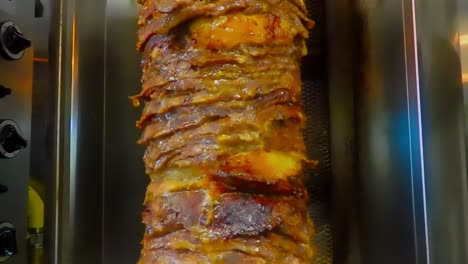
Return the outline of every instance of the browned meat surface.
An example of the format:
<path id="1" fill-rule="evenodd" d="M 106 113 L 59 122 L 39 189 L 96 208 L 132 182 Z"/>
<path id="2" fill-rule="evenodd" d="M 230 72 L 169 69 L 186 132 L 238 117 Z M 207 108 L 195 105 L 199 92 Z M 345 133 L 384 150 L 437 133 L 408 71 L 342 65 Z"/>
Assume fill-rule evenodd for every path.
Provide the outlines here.
<path id="1" fill-rule="evenodd" d="M 264 259 L 268 263 L 287 263 L 286 260 L 294 260 L 294 263 L 310 263 L 309 260 L 313 253 L 312 249 L 306 245 L 294 241 L 287 237 L 270 232 L 260 236 L 239 236 L 229 239 L 212 239 L 206 240 L 199 237 L 195 234 L 187 230 L 179 230 L 171 233 L 162 237 L 156 237 L 146 236 L 143 242 L 143 246 L 147 251 L 162 250 L 173 250 L 199 252 L 201 254 L 208 254 L 218 252 L 235 251 Z M 144 251 L 142 255 L 149 254 Z M 149 263 L 160 263 L 158 262 L 146 262 Z"/>
<path id="2" fill-rule="evenodd" d="M 137 48 L 142 54 L 142 91 L 131 98 L 136 106 L 143 102 L 143 113 L 136 125 L 143 130 L 139 143 L 147 146 L 144 157 L 146 172 L 150 177 L 142 216 L 145 230 L 139 264 L 169 263 L 302 264 L 311 263 L 314 251 L 311 239 L 315 231 L 307 209 L 308 197 L 303 178 L 303 167 L 315 164 L 306 158 L 302 131 L 305 122 L 300 99 L 301 91 L 300 58 L 306 54 L 305 41 L 313 24 L 308 18 L 304 0 L 137 0 L 141 5 Z"/>
<path id="3" fill-rule="evenodd" d="M 216 188 L 211 191 L 202 190 L 167 193 L 151 193 L 152 189 L 148 189 L 146 208 L 143 214 L 143 221 L 147 228 L 147 233 L 157 237 L 175 230 L 187 229 L 202 238 L 210 239 L 217 238 L 230 238 L 242 235 L 254 236 L 273 229 L 306 244 L 310 238 L 306 235 L 311 233 L 308 221 L 306 205 L 303 198 L 291 196 L 272 196 L 234 193 L 215 193 L 220 190 Z"/>
<path id="4" fill-rule="evenodd" d="M 224 264 L 265 264 L 270 263 L 259 257 L 251 256 L 248 254 L 236 251 L 231 251 L 210 253 L 206 254 L 198 252 L 186 250 L 154 250 L 152 251 L 148 251 L 143 253 L 139 263 L 161 263 L 167 264 L 172 263 L 197 264 L 203 263 Z M 288 263 L 298 263 L 294 257 L 284 260 Z"/>

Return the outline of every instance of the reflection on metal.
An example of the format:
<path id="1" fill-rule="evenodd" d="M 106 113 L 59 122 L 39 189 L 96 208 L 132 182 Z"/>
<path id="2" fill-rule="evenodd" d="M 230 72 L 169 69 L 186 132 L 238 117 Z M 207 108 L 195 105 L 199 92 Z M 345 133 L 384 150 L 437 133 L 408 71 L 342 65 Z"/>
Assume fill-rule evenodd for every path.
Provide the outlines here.
<path id="1" fill-rule="evenodd" d="M 53 14 L 52 38 L 51 63 L 56 86 L 58 91 L 57 105 L 57 128 L 58 134 L 55 155 L 56 165 L 54 182 L 49 184 L 48 189 L 55 197 L 49 197 L 48 215 L 56 217 L 48 217 L 46 225 L 56 227 L 46 237 L 45 246 L 49 248 L 47 263 L 101 263 L 102 249 L 101 235 L 102 231 L 101 223 L 103 212 L 102 202 L 103 190 L 103 148 L 104 144 L 103 133 L 104 118 L 103 114 L 104 82 L 105 68 L 104 64 L 105 14 L 105 1 L 86 0 L 74 1 L 57 1 Z"/>
<path id="2" fill-rule="evenodd" d="M 459 36 L 463 36 L 463 32 L 459 31 L 459 19 L 464 20 L 467 16 L 458 16 L 457 0 L 416 0 L 416 17 L 418 32 L 418 61 L 420 66 L 419 81 L 421 96 L 423 136 L 426 178 L 425 179 L 427 198 L 428 235 L 430 248 L 429 259 L 430 263 L 468 263 L 467 241 L 468 235 L 467 225 L 468 215 L 467 169 L 465 149 L 463 106 L 462 73 L 460 65 L 459 44 L 452 41 Z"/>
<path id="3" fill-rule="evenodd" d="M 135 263 L 139 258 L 142 227 L 140 219 L 143 197 L 148 179 L 144 174 L 145 170 L 141 161 L 143 149 L 135 143 L 140 135 L 140 131 L 136 130 L 134 121 L 138 119 L 141 109 L 132 107 L 127 96 L 139 93 L 141 72 L 140 67 L 140 56 L 135 49 L 135 33 L 137 29 L 136 20 L 138 9 L 137 1 L 117 0 L 107 2 L 106 15 L 107 19 L 106 42 L 106 58 L 105 131 L 104 131 L 106 143 L 104 154 L 105 158 L 105 169 L 104 180 L 105 192 L 103 198 L 104 213 L 103 222 L 103 263 Z M 120 238 L 123 234 L 127 238 L 127 242 L 123 242 Z M 122 228 L 126 230 L 122 235 Z M 116 167 L 115 164 L 122 164 Z"/>
<path id="4" fill-rule="evenodd" d="M 463 84 L 468 84 L 468 73 L 463 73 L 462 76 L 462 80 Z"/>
<path id="5" fill-rule="evenodd" d="M 459 44 L 460 46 L 467 45 L 468 43 L 468 35 L 466 34 L 462 35 L 460 35 L 459 38 Z"/>
<path id="6" fill-rule="evenodd" d="M 44 63 L 48 63 L 49 61 L 49 59 L 47 58 L 40 58 L 37 57 L 33 58 L 34 63 L 35 62 Z"/>
<path id="7" fill-rule="evenodd" d="M 357 109 L 358 121 L 358 150 L 358 190 L 360 197 L 359 227 L 362 263 L 427 263 L 424 200 L 424 165 L 421 142 L 421 133 L 417 51 L 415 36 L 416 32 L 414 21 L 414 7 L 412 1 L 380 1 L 378 4 L 369 0 L 361 2 L 358 13 L 362 15 L 362 24 L 358 25 L 361 45 L 357 64 L 362 66 L 356 89 L 359 96 Z"/>
<path id="8" fill-rule="evenodd" d="M 347 1 L 328 1 L 328 17 L 333 17 L 329 26 L 330 77 L 333 155 L 336 195 L 335 214 L 347 220 L 338 220 L 337 252 L 344 252 L 347 256 L 338 256 L 342 263 L 468 263 L 466 252 L 467 193 L 465 156 L 463 151 L 465 141 L 461 135 L 463 121 L 462 117 L 459 60 L 453 45 L 458 36 L 456 28 L 455 1 L 420 0 L 384 1 L 360 0 L 354 6 Z M 357 125 L 356 166 L 350 165 L 354 158 L 346 157 L 347 150 L 344 139 L 353 135 L 352 125 Z M 349 174 L 354 167 L 357 172 L 351 181 Z M 357 208 L 356 218 L 351 215 L 351 208 Z M 352 114 L 353 104 L 357 114 Z"/>
<path id="9" fill-rule="evenodd" d="M 406 85 L 408 101 L 408 116 L 410 145 L 408 146 L 411 158 L 411 180 L 412 192 L 413 214 L 413 221 L 415 228 L 414 238 L 416 251 L 416 263 L 431 263 L 429 256 L 431 248 L 429 241 L 427 203 L 425 163 L 423 136 L 421 97 L 420 72 L 420 63 L 418 56 L 419 52 L 418 41 L 418 29 L 416 21 L 416 11 L 415 0 L 404 1 L 403 10 L 406 24 L 404 30 L 406 73 Z"/>

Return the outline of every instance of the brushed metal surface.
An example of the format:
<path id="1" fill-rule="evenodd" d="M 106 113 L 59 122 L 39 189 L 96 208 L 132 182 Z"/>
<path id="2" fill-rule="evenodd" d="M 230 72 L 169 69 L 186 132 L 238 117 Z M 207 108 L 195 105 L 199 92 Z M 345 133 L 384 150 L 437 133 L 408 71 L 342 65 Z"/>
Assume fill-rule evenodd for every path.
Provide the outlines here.
<path id="1" fill-rule="evenodd" d="M 54 80 L 54 86 L 58 87 L 56 102 L 58 106 L 56 113 L 58 138 L 55 143 L 56 171 L 55 179 L 47 185 L 50 194 L 47 224 L 49 228 L 46 239 L 49 263 L 135 263 L 139 255 L 140 241 L 143 230 L 140 222 L 141 206 L 147 181 L 141 159 L 142 150 L 135 143 L 139 133 L 135 128 L 135 121 L 140 113 L 139 108 L 132 111 L 128 96 L 138 92 L 140 73 L 138 56 L 135 50 L 136 8 L 134 1 L 88 1 L 56 1 L 54 7 L 51 32 L 51 63 Z"/>
<path id="2" fill-rule="evenodd" d="M 55 128 L 56 124 L 56 87 L 52 86 L 51 67 L 49 55 L 49 46 L 51 22 L 52 1 L 48 0 L 41 0 L 44 10 L 43 17 L 35 17 L 31 20 L 33 31 L 30 37 L 34 44 L 33 79 L 31 134 L 30 148 L 32 157 L 30 167 L 30 184 L 37 192 L 43 201 L 48 201 L 53 193 L 48 191 L 47 185 L 54 179 L 54 153 L 55 149 L 54 145 L 57 137 Z M 35 248 L 29 251 L 29 263 L 43 264 L 54 262 L 46 261 L 43 245 L 44 239 L 44 234 L 32 233 L 30 239 L 30 245 L 40 241 L 41 248 Z M 47 236 L 46 250 L 50 249 L 51 239 Z M 46 203 L 45 211 L 50 212 L 52 204 Z M 45 229 L 50 230 L 50 227 L 46 224 Z"/>
<path id="3" fill-rule="evenodd" d="M 141 108 L 133 108 L 128 96 L 136 94 L 140 91 L 141 70 L 139 66 L 140 54 L 137 54 L 135 46 L 136 32 L 136 19 L 138 12 L 136 1 L 118 0 L 107 1 L 107 11 L 106 78 L 105 149 L 105 178 L 104 183 L 105 189 L 104 196 L 103 263 L 134 263 L 138 260 L 141 247 L 140 243 L 145 228 L 141 223 L 141 215 L 145 189 L 148 182 L 142 159 L 144 148 L 135 144 L 141 132 L 135 128 L 135 122 L 141 114 Z"/>
<path id="4" fill-rule="evenodd" d="M 332 147 L 332 162 L 334 178 L 334 202 L 336 241 L 336 263 L 370 264 L 377 263 L 425 263 L 417 261 L 417 249 L 415 243 L 415 231 L 413 191 L 412 153 L 410 149 L 410 143 L 413 136 L 410 131 L 408 88 L 406 67 L 405 28 L 412 25 L 405 24 L 403 1 L 342 1 L 328 1 L 329 40 L 329 65 Z"/>
<path id="5" fill-rule="evenodd" d="M 460 7 L 457 0 L 438 1 L 434 0 L 416 0 L 415 4 L 416 24 L 417 31 L 420 93 L 422 114 L 422 129 L 426 180 L 429 257 L 430 263 L 447 263 L 451 264 L 468 263 L 467 238 L 468 210 L 467 173 L 465 150 L 466 146 L 464 125 L 465 119 L 463 105 L 463 88 L 461 80 L 461 72 L 459 48 L 457 41 L 459 34 L 459 15 L 467 15 L 457 11 L 466 8 L 466 3 Z"/>
<path id="6" fill-rule="evenodd" d="M 413 26 L 404 16 L 404 7 L 409 8 L 405 1 L 377 1 L 365 0 L 359 2 L 357 8 L 362 20 L 358 31 L 361 43 L 359 51 L 361 55 L 359 65 L 361 69 L 357 101 L 358 165 L 359 185 L 359 212 L 361 251 L 361 263 L 425 263 L 424 247 L 418 249 L 418 243 L 424 242 L 417 235 L 417 223 L 415 217 L 421 214 L 414 209 L 424 207 L 423 203 L 416 203 L 423 194 L 414 188 L 423 181 L 423 174 L 419 169 L 422 165 L 419 156 L 421 151 L 416 144 L 420 141 L 417 99 L 409 97 L 418 87 L 408 79 L 407 67 L 412 61 L 407 48 L 412 46 L 405 38 L 405 31 Z"/>
<path id="7" fill-rule="evenodd" d="M 11 159 L 0 159 L 0 184 L 6 185 L 9 189 L 7 193 L 0 194 L 0 222 L 7 221 L 12 223 L 16 228 L 18 247 L 18 254 L 9 260 L 7 264 L 24 264 L 27 260 L 27 243 L 26 239 L 27 223 L 27 187 L 29 176 L 30 148 L 28 147 L 20 152 L 17 156 Z M 31 48 L 26 50 L 24 57 L 17 61 L 10 61 L 0 58 L 0 84 L 12 89 L 12 94 L 0 99 L 0 119 L 12 119 L 18 124 L 25 139 L 30 140 L 31 112 L 32 76 L 32 61 L 33 49 Z M 26 1 L 15 1 L 15 3 L 9 3 L 3 0 L 0 4 L 0 21 L 10 20 L 15 22 L 22 30 L 27 37 L 31 32 L 31 18 L 34 17 L 34 6 L 32 2 Z"/>
<path id="8" fill-rule="evenodd" d="M 334 175 L 336 227 L 336 260 L 341 263 L 467 263 L 466 250 L 467 197 L 465 143 L 464 138 L 460 59 L 453 44 L 458 32 L 457 27 L 456 1 L 407 0 L 399 1 L 383 1 L 365 0 L 351 1 L 328 1 L 329 41 L 329 64 L 332 147 L 332 162 Z M 356 126 L 356 151 L 349 147 L 346 139 L 354 140 L 352 126 Z M 354 153 L 356 160 L 355 167 L 348 156 Z"/>
<path id="9" fill-rule="evenodd" d="M 461 89 L 442 88 L 442 83 L 455 88 L 459 80 L 458 59 L 456 54 L 441 50 L 433 37 L 435 30 L 448 44 L 456 31 L 454 27 L 455 18 L 452 1 L 421 1 L 329 1 L 328 17 L 335 16 L 336 20 L 329 20 L 329 48 L 332 151 L 333 170 L 335 177 L 335 213 L 344 217 L 337 217 L 337 257 L 339 263 L 466 263 L 463 249 L 466 237 L 464 229 L 466 193 L 464 154 L 464 141 L 460 134 L 461 128 L 460 109 Z M 357 126 L 357 152 L 350 151 L 346 140 L 347 136 L 352 140 L 352 125 Z M 357 173 L 352 181 L 352 159 L 345 156 L 357 153 Z M 448 114 L 447 125 L 433 121 Z M 440 69 L 427 72 L 427 68 Z"/>
<path id="10" fill-rule="evenodd" d="M 334 235 L 334 263 L 361 263 L 361 245 L 359 233 L 358 208 L 359 203 L 358 196 L 358 185 L 356 166 L 357 157 L 356 148 L 356 108 L 355 103 L 360 71 L 359 66 L 360 55 L 357 51 L 359 46 L 359 42 L 356 33 L 356 29 L 360 22 L 356 9 L 355 1 L 341 0 L 331 0 L 326 2 L 328 70 L 328 82 L 330 113 L 330 131 L 331 143 L 330 147 L 332 171 L 332 196 L 331 205 Z"/>
<path id="11" fill-rule="evenodd" d="M 53 67 L 54 85 L 57 89 L 56 131 L 58 136 L 55 152 L 55 179 L 48 184 L 49 200 L 47 224 L 49 228 L 45 243 L 49 250 L 48 263 L 102 263 L 102 237 L 103 155 L 104 98 L 105 54 L 105 1 L 82 0 L 78 1 L 56 1 L 51 32 L 51 60 Z"/>
<path id="12" fill-rule="evenodd" d="M 51 83 L 51 65 L 49 59 L 49 41 L 51 22 L 51 0 L 40 0 L 44 7 L 44 17 L 33 17 L 32 24 L 33 31 L 30 37 L 34 43 L 33 82 L 32 116 L 31 155 L 35 157 L 31 162 L 31 177 L 37 184 L 41 196 L 45 196 L 45 193 L 43 185 L 52 178 L 54 169 L 53 160 L 54 141 L 56 137 L 55 130 L 55 103 L 56 89 Z"/>

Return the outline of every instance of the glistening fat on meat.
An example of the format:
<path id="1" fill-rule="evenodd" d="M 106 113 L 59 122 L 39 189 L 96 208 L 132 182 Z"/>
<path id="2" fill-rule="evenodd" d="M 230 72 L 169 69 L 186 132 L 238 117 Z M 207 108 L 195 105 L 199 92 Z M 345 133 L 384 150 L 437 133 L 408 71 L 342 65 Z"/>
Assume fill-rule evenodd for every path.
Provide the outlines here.
<path id="1" fill-rule="evenodd" d="M 305 40 L 314 22 L 307 18 L 307 12 L 303 0 L 138 0 L 141 5 L 137 48 L 142 54 L 142 91 L 132 98 L 137 106 L 142 101 L 145 107 L 136 127 L 144 130 L 139 142 L 147 146 L 144 158 L 147 173 L 151 180 L 146 193 L 143 221 L 146 227 L 139 264 L 170 263 L 273 263 L 311 263 L 315 249 L 311 242 L 314 230 L 307 208 L 308 197 L 304 184 L 303 166 L 314 165 L 312 161 L 307 160 L 302 132 L 305 120 L 300 101 L 301 89 L 300 60 L 306 53 Z"/>

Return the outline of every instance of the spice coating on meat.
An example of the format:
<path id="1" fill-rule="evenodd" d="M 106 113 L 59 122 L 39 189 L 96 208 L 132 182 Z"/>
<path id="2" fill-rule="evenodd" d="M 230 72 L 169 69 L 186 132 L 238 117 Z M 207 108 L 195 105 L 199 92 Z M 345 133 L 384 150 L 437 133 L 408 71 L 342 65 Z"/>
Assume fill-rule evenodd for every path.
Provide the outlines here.
<path id="1" fill-rule="evenodd" d="M 307 159 L 302 132 L 305 122 L 300 100 L 301 92 L 300 59 L 306 55 L 305 39 L 314 23 L 307 18 L 307 11 L 303 0 L 137 0 L 141 5 L 138 23 L 138 37 L 137 48 L 142 54 L 142 91 L 132 98 L 134 105 L 144 104 L 143 114 L 136 126 L 144 131 L 138 142 L 147 146 L 144 157 L 146 172 L 150 177 L 142 216 L 145 230 L 139 264 L 170 263 L 225 263 L 250 264 L 311 263 L 314 251 L 311 241 L 314 230 L 307 208 L 308 196 L 304 183 L 303 166 L 314 166 L 314 162 Z"/>

